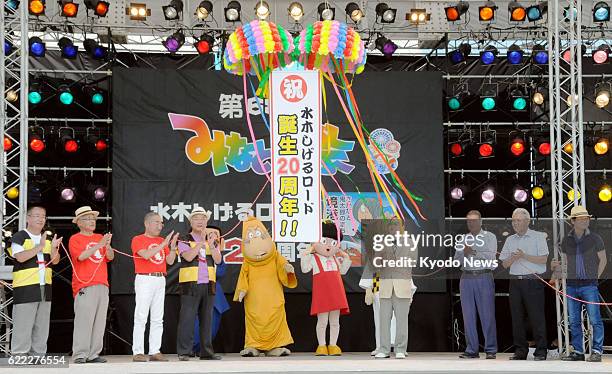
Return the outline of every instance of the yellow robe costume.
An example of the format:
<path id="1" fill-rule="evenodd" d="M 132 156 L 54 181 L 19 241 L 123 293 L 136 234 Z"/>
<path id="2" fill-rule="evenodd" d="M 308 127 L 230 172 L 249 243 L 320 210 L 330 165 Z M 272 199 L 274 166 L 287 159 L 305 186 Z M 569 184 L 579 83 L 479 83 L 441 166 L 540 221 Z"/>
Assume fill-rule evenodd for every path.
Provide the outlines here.
<path id="1" fill-rule="evenodd" d="M 247 295 L 243 298 L 245 313 L 245 348 L 254 348 L 261 351 L 267 351 L 294 343 L 286 321 L 285 304 L 283 286 L 294 289 L 297 285 L 297 280 L 294 273 L 287 273 L 283 267 L 289 262 L 278 252 L 274 244 L 270 254 L 265 259 L 258 261 L 244 257 L 233 301 L 239 301 L 240 291 L 245 291 Z"/>

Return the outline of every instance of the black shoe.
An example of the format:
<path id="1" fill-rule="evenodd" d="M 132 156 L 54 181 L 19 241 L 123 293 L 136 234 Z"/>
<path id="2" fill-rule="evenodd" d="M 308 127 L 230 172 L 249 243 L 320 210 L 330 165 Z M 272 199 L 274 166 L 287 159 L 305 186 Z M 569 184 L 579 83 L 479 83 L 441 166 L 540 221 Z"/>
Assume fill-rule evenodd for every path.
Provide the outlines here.
<path id="1" fill-rule="evenodd" d="M 88 363 L 106 363 L 107 361 L 108 360 L 102 357 L 99 356 L 93 359 L 85 361 Z"/>
<path id="2" fill-rule="evenodd" d="M 187 356 L 192 357 L 196 357 L 196 353 L 194 352 L 192 352 Z"/>
<path id="3" fill-rule="evenodd" d="M 571 354 L 567 356 L 563 356 L 561 359 L 563 361 L 585 361 L 585 357 L 584 354 L 580 354 L 575 352 L 572 352 Z"/>
<path id="4" fill-rule="evenodd" d="M 479 358 L 479 354 L 477 353 L 473 353 L 465 352 L 460 355 L 459 354 L 459 358 L 466 359 L 477 359 Z"/>
<path id="5" fill-rule="evenodd" d="M 601 354 L 597 352 L 592 352 L 590 356 L 586 361 L 591 362 L 601 362 L 602 360 Z"/>
<path id="6" fill-rule="evenodd" d="M 221 360 L 222 358 L 222 356 L 218 354 L 214 354 L 210 356 L 202 356 L 201 355 L 200 360 Z"/>
<path id="7" fill-rule="evenodd" d="M 73 363 L 76 364 L 84 364 L 86 363 L 86 359 L 84 358 L 78 358 L 74 359 Z"/>
<path id="8" fill-rule="evenodd" d="M 534 361 L 544 361 L 546 360 L 546 356 L 542 355 L 536 355 L 538 356 L 534 356 Z"/>
<path id="9" fill-rule="evenodd" d="M 511 360 L 525 360 L 528 358 L 525 356 L 520 356 L 515 354 L 515 355 L 512 356 L 508 359 Z"/>
<path id="10" fill-rule="evenodd" d="M 496 353 L 487 352 L 486 355 L 486 359 L 496 359 Z"/>
<path id="11" fill-rule="evenodd" d="M 180 361 L 188 361 L 190 360 L 190 356 L 188 355 L 178 355 L 179 362 Z"/>

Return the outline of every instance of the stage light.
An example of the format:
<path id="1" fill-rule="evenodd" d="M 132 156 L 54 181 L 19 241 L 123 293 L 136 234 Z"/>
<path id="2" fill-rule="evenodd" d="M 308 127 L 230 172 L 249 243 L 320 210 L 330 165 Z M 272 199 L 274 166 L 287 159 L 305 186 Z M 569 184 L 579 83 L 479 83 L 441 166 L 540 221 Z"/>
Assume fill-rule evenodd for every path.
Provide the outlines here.
<path id="1" fill-rule="evenodd" d="M 453 96 L 448 99 L 448 106 L 451 111 L 457 111 L 462 110 L 467 101 L 469 97 L 469 92 L 466 86 L 461 85 Z"/>
<path id="2" fill-rule="evenodd" d="M 602 1 L 597 3 L 596 3 L 593 8 L 593 22 L 606 22 L 610 21 L 610 6 L 606 3 Z"/>
<path id="3" fill-rule="evenodd" d="M 460 141 L 457 142 L 454 142 L 450 144 L 449 148 L 450 152 L 453 157 L 459 157 L 464 156 L 464 150 L 465 152 L 464 143 Z"/>
<path id="4" fill-rule="evenodd" d="M 28 40 L 30 47 L 30 56 L 37 57 L 44 57 L 47 49 L 47 47 L 40 37 L 36 37 L 38 36 L 34 36 L 32 37 L 31 37 L 29 41 Z"/>
<path id="5" fill-rule="evenodd" d="M 490 45 L 486 46 L 484 50 L 480 52 L 480 59 L 482 64 L 485 65 L 491 65 L 495 63 L 497 58 L 498 53 L 498 49 L 494 46 Z"/>
<path id="6" fill-rule="evenodd" d="M 29 136 L 29 146 L 30 150 L 36 153 L 40 153 L 44 151 L 46 147 L 45 141 L 44 140 L 41 136 L 34 134 Z"/>
<path id="7" fill-rule="evenodd" d="M 607 63 L 609 60 L 609 56 L 611 52 L 610 46 L 607 44 L 603 44 L 598 46 L 596 50 L 593 51 L 592 56 L 593 62 L 598 65 L 601 64 Z"/>
<path id="8" fill-rule="evenodd" d="M 383 2 L 384 3 L 378 3 L 375 8 L 375 12 L 378 20 L 382 23 L 394 23 L 396 18 L 397 9 L 390 8 L 388 4 Z M 411 23 L 413 18 L 410 18 Z"/>
<path id="9" fill-rule="evenodd" d="M 497 84 L 483 84 L 483 88 L 480 95 L 481 102 L 481 106 L 484 111 L 489 111 L 494 110 L 496 106 L 497 88 Z"/>
<path id="10" fill-rule="evenodd" d="M 58 87 L 58 94 L 60 102 L 65 105 L 70 105 L 74 102 L 74 97 L 68 85 L 67 84 L 63 84 Z"/>
<path id="11" fill-rule="evenodd" d="M 6 7 L 14 11 L 18 9 L 20 3 L 19 0 L 9 0 L 7 1 L 6 2 Z"/>
<path id="12" fill-rule="evenodd" d="M 509 48 L 507 52 L 507 60 L 509 64 L 514 65 L 521 64 L 523 59 L 524 52 L 520 47 L 515 44 L 514 44 L 509 47 Z"/>
<path id="13" fill-rule="evenodd" d="M 240 21 L 241 11 L 241 6 L 239 2 L 237 1 L 230 1 L 227 6 L 224 10 L 224 14 L 226 22 L 235 22 Z"/>
<path id="14" fill-rule="evenodd" d="M 97 185 L 93 185 L 89 187 L 92 194 L 92 197 L 94 201 L 101 202 L 105 201 L 107 193 L 107 188 L 103 186 Z"/>
<path id="15" fill-rule="evenodd" d="M 146 4 L 140 3 L 130 3 L 129 7 L 126 8 L 126 14 L 129 15 L 130 20 L 143 21 L 147 19 L 147 16 L 151 16 L 151 10 L 147 8 Z"/>
<path id="16" fill-rule="evenodd" d="M 70 203 L 75 201 L 76 199 L 76 189 L 73 187 L 65 186 L 67 187 L 62 187 L 60 190 L 60 202 L 66 203 Z"/>
<path id="17" fill-rule="evenodd" d="M 544 14 L 547 12 L 547 3 L 545 2 L 541 2 L 538 4 L 533 6 L 529 6 L 526 10 L 526 13 L 528 21 L 532 22 L 537 21 L 542 19 Z"/>
<path id="18" fill-rule="evenodd" d="M 73 0 L 60 0 L 59 4 L 61 5 L 61 16 L 69 18 L 73 18 L 77 16 L 78 10 L 79 5 L 73 2 Z"/>
<path id="19" fill-rule="evenodd" d="M 83 0 L 87 10 L 93 10 L 95 15 L 99 17 L 105 17 L 109 11 L 110 3 L 105 1 L 93 0 Z"/>
<path id="20" fill-rule="evenodd" d="M 471 51 L 471 47 L 469 43 L 463 43 L 458 47 L 459 48 L 448 53 L 448 57 L 453 65 L 456 65 L 465 62 Z"/>
<path id="21" fill-rule="evenodd" d="M 573 96 L 569 95 L 567 96 L 565 101 L 568 106 L 572 106 L 575 101 L 577 102 L 579 98 L 578 99 L 578 94 L 576 94 Z"/>
<path id="22" fill-rule="evenodd" d="M 545 88 L 538 86 L 533 90 L 532 101 L 533 103 L 540 106 L 544 104 L 545 99 L 547 95 L 547 92 Z"/>
<path id="23" fill-rule="evenodd" d="M 8 189 L 6 193 L 6 197 L 12 200 L 16 199 L 19 195 L 19 189 L 16 187 L 12 187 Z"/>
<path id="24" fill-rule="evenodd" d="M 612 91 L 612 84 L 605 82 L 599 82 L 595 87 L 595 103 L 597 107 L 601 109 L 605 107 L 609 104 L 610 100 L 610 96 Z"/>
<path id="25" fill-rule="evenodd" d="M 568 47 L 562 54 L 562 59 L 569 64 L 571 61 L 571 51 Z M 586 55 L 587 50 L 586 45 L 582 44 L 580 49 L 581 55 L 582 56 Z"/>
<path id="26" fill-rule="evenodd" d="M 176 32 L 166 38 L 166 40 L 162 42 L 164 46 L 170 53 L 174 53 L 178 51 L 182 46 L 184 44 L 185 40 L 184 34 L 180 31 L 176 31 Z"/>
<path id="27" fill-rule="evenodd" d="M 4 44 L 4 52 L 5 56 L 7 56 L 13 51 L 14 47 L 14 46 L 10 41 L 5 39 Z"/>
<path id="28" fill-rule="evenodd" d="M 75 153 L 77 152 L 79 148 L 79 144 L 77 140 L 71 135 L 67 134 L 64 134 L 60 139 L 61 146 L 65 153 Z"/>
<path id="29" fill-rule="evenodd" d="M 578 11 L 576 7 L 571 7 L 571 12 L 569 5 L 568 7 L 564 7 L 563 13 L 564 21 L 566 22 L 570 22 L 570 18 L 571 16 L 575 22 L 577 20 L 578 12 Z"/>
<path id="30" fill-rule="evenodd" d="M 39 16 L 44 14 L 45 10 L 45 2 L 42 0 L 29 0 L 29 6 L 28 4 L 29 14 L 36 16 Z"/>
<path id="31" fill-rule="evenodd" d="M 573 148 L 574 148 L 571 142 L 567 143 L 563 146 L 563 150 L 568 154 L 572 154 L 573 152 Z"/>
<path id="32" fill-rule="evenodd" d="M 544 46 L 538 44 L 533 46 L 532 53 L 532 59 L 534 63 L 540 65 L 544 65 L 548 63 L 548 53 Z"/>
<path id="33" fill-rule="evenodd" d="M 78 47 L 74 45 L 72 41 L 67 37 L 63 37 L 59 40 L 58 44 L 61 50 L 61 54 L 63 58 L 74 59 L 77 57 L 78 51 Z"/>
<path id="34" fill-rule="evenodd" d="M 528 200 L 529 194 L 528 190 L 525 188 L 519 185 L 518 185 L 513 188 L 513 198 L 516 203 L 520 203 L 520 204 L 524 203 Z"/>
<path id="35" fill-rule="evenodd" d="M 196 42 L 195 45 L 197 52 L 202 55 L 207 54 L 212 50 L 214 43 L 214 37 L 209 34 L 205 33 L 204 32 Z"/>
<path id="36" fill-rule="evenodd" d="M 526 16 L 526 9 L 520 3 L 516 1 L 513 1 L 508 4 L 508 9 L 510 16 L 510 21 L 515 22 L 522 22 L 525 20 Z"/>
<path id="37" fill-rule="evenodd" d="M 525 143 L 524 139 L 520 137 L 517 137 L 511 140 L 510 148 L 510 151 L 513 155 L 518 157 L 519 156 L 523 154 L 525 150 Z"/>
<path id="38" fill-rule="evenodd" d="M 482 190 L 481 195 L 481 201 L 486 204 L 490 204 L 490 203 L 494 202 L 496 196 L 495 195 L 495 191 L 493 187 L 491 186 L 487 186 Z"/>
<path id="39" fill-rule="evenodd" d="M 182 0 L 170 0 L 172 1 L 168 4 L 170 5 L 162 6 L 163 13 L 166 20 L 175 20 L 179 19 L 182 13 L 183 9 L 183 4 Z"/>
<path id="40" fill-rule="evenodd" d="M 467 12 L 469 8 L 469 4 L 467 2 L 461 1 L 460 2 L 453 6 L 447 7 L 445 7 L 445 14 L 448 22 L 454 22 L 460 20 L 462 15 L 466 13 Z"/>
<path id="41" fill-rule="evenodd" d="M 362 18 L 363 18 L 364 14 L 358 4 L 354 2 L 351 2 L 346 5 L 345 11 L 346 15 L 355 23 L 359 23 Z"/>
<path id="42" fill-rule="evenodd" d="M 483 143 L 479 143 L 478 147 L 478 151 L 480 158 L 489 158 L 494 156 L 494 144 L 491 142 L 485 142 Z"/>
<path id="43" fill-rule="evenodd" d="M 325 3 L 320 3 L 317 9 L 320 21 L 329 20 L 334 20 L 335 18 L 335 8 L 331 7 L 330 6 L 327 2 L 323 2 Z"/>
<path id="44" fill-rule="evenodd" d="M 203 20 L 207 19 L 212 12 L 213 10 L 213 5 L 211 1 L 206 0 L 201 2 L 200 3 L 196 10 L 196 15 L 199 20 Z"/>
<path id="45" fill-rule="evenodd" d="M 101 153 L 107 150 L 108 148 L 108 144 L 106 140 L 102 139 L 97 139 L 92 143 L 90 145 L 92 150 L 97 152 Z"/>
<path id="46" fill-rule="evenodd" d="M 538 141 L 537 148 L 539 154 L 543 156 L 547 156 L 550 155 L 551 151 L 551 145 L 549 141 L 543 139 Z"/>
<path id="47" fill-rule="evenodd" d="M 13 143 L 11 139 L 5 135 L 3 141 L 3 148 L 5 152 L 6 152 L 10 151 L 13 147 Z"/>
<path id="48" fill-rule="evenodd" d="M 532 196 L 534 200 L 541 200 L 544 196 L 545 194 L 544 187 L 540 185 L 535 185 L 531 190 L 531 196 Z"/>
<path id="49" fill-rule="evenodd" d="M 576 193 L 573 188 L 569 190 L 567 194 L 567 198 L 571 201 L 574 201 L 576 197 L 576 200 L 579 200 L 581 197 L 581 193 L 579 192 Z M 576 194 L 578 196 L 575 196 Z"/>
<path id="50" fill-rule="evenodd" d="M 98 42 L 92 39 L 85 39 L 84 43 L 83 44 L 85 49 L 91 57 L 98 60 L 105 59 L 107 56 L 107 49 L 104 47 L 99 45 Z"/>
<path id="51" fill-rule="evenodd" d="M 259 20 L 266 20 L 270 15 L 270 8 L 267 2 L 260 0 L 258 0 L 255 5 L 254 9 L 256 15 Z"/>
<path id="52" fill-rule="evenodd" d="M 381 35 L 375 41 L 375 45 L 378 50 L 383 53 L 383 55 L 387 57 L 391 57 L 394 54 L 398 47 L 394 42 L 387 38 Z"/>
<path id="53" fill-rule="evenodd" d="M 303 18 L 304 14 L 304 10 L 302 4 L 298 2 L 294 2 L 289 5 L 288 9 L 288 13 L 291 18 L 296 22 L 298 22 Z"/>
<path id="54" fill-rule="evenodd" d="M 609 184 L 604 184 L 606 185 L 601 186 L 598 192 L 598 197 L 601 202 L 610 202 L 612 199 L 612 189 Z"/>
<path id="55" fill-rule="evenodd" d="M 28 95 L 28 101 L 29 103 L 34 105 L 38 104 L 42 101 L 42 97 L 41 82 L 36 79 L 33 79 L 30 83 L 30 85 Z"/>
<path id="56" fill-rule="evenodd" d="M 523 111 L 527 110 L 528 97 L 526 91 L 520 86 L 518 86 L 513 88 L 510 92 L 510 99 L 512 103 L 512 111 Z"/>
<path id="57" fill-rule="evenodd" d="M 492 21 L 495 17 L 495 12 L 497 9 L 497 7 L 493 1 L 487 1 L 484 5 L 479 7 L 479 20 L 482 22 L 487 22 Z"/>
<path id="58" fill-rule="evenodd" d="M 594 152 L 598 155 L 604 155 L 608 152 L 609 148 L 609 140 L 603 137 L 598 139 L 597 140 L 594 146 Z"/>
<path id="59" fill-rule="evenodd" d="M 450 196 L 451 200 L 455 201 L 459 201 L 464 199 L 468 192 L 469 192 L 467 186 L 463 184 L 458 184 L 460 185 L 453 186 L 450 190 Z"/>
<path id="60" fill-rule="evenodd" d="M 17 101 L 19 97 L 16 91 L 12 89 L 9 89 L 6 93 L 6 100 L 13 103 Z"/>
<path id="61" fill-rule="evenodd" d="M 97 88 L 93 86 L 85 86 L 84 85 L 83 90 L 86 95 L 90 100 L 91 104 L 96 105 L 101 105 L 104 101 L 104 96 L 102 92 Z"/>
<path id="62" fill-rule="evenodd" d="M 426 9 L 411 9 L 409 13 L 406 14 L 406 20 L 408 20 L 411 24 L 415 25 L 427 23 L 431 18 L 431 13 L 427 13 Z"/>

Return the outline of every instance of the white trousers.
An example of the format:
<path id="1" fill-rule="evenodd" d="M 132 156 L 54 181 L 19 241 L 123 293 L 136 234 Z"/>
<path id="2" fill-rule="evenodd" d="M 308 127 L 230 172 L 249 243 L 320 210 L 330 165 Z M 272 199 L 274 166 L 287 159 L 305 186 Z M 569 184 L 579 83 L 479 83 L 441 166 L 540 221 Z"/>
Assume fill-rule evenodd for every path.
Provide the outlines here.
<path id="1" fill-rule="evenodd" d="M 165 292 L 166 281 L 165 277 L 152 276 L 137 274 L 135 280 L 135 297 L 136 305 L 134 315 L 133 346 L 133 355 L 144 354 L 144 336 L 146 323 L 150 312 L 149 349 L 149 355 L 153 355 L 160 352 L 163 330 L 163 323 Z"/>
<path id="2" fill-rule="evenodd" d="M 374 295 L 373 306 L 375 330 L 376 348 L 377 351 L 381 349 L 381 337 L 379 320 L 380 310 L 380 299 L 379 294 L 377 291 Z M 396 326 L 396 322 L 395 313 L 393 313 L 392 318 L 390 324 L 390 341 L 391 345 L 394 345 L 395 341 Z"/>

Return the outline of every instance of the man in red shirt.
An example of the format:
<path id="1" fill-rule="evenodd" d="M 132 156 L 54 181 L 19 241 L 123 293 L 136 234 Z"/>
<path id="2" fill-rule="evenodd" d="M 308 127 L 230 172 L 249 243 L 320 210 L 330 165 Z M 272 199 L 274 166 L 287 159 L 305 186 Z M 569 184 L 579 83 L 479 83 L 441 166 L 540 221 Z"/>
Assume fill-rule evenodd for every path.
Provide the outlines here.
<path id="1" fill-rule="evenodd" d="M 135 297 L 136 305 L 134 315 L 133 346 L 133 362 L 146 362 L 147 358 L 144 354 L 144 337 L 145 327 L 149 313 L 151 317 L 149 337 L 149 355 L 151 361 L 169 361 L 160 352 L 163 329 L 163 320 L 166 278 L 166 265 L 172 265 L 176 258 L 177 242 L 179 233 L 170 232 L 165 239 L 159 236 L 163 227 L 162 217 L 158 213 L 150 212 L 144 216 L 145 233 L 133 238 L 131 244 L 132 252 L 134 256 L 135 274 Z"/>
<path id="2" fill-rule="evenodd" d="M 96 219 L 99 213 L 87 205 L 76 210 L 73 221 L 79 228 L 80 232 L 72 236 L 69 241 L 69 248 L 74 268 L 72 286 L 75 300 L 74 307 L 73 357 L 74 363 L 103 363 L 107 360 L 99 356 L 103 346 L 103 338 L 106 325 L 106 315 L 109 301 L 107 263 L 114 259 L 114 252 L 110 244 L 113 234 L 107 233 L 103 235 L 94 233 L 96 226 Z"/>

